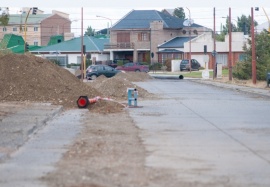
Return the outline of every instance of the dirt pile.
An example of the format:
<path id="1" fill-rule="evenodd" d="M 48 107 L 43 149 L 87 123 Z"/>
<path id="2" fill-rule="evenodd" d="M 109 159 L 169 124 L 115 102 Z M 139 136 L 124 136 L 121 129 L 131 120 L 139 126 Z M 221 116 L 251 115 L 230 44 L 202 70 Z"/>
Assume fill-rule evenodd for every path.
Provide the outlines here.
<path id="1" fill-rule="evenodd" d="M 72 108 L 77 107 L 77 99 L 82 95 L 87 95 L 89 98 L 97 96 L 102 96 L 104 95 L 94 88 L 82 82 L 67 70 L 56 65 L 45 59 L 28 54 L 29 55 L 7 54 L 0 57 L 0 102 L 11 101 L 16 101 L 20 102 L 24 101 L 39 102 L 49 102 L 53 104 L 62 105 L 67 108 Z M 103 101 L 99 105 L 95 105 L 95 107 L 90 107 L 93 112 L 96 110 L 100 112 L 100 108 L 111 108 L 107 111 L 118 111 L 123 108 L 122 104 Z"/>
<path id="2" fill-rule="evenodd" d="M 117 100 L 122 100 L 127 99 L 127 88 L 135 88 L 139 91 L 138 92 L 139 99 L 148 97 L 154 97 L 154 95 L 149 93 L 144 89 L 140 87 L 131 82 L 138 82 L 147 80 L 152 79 L 152 77 L 146 73 L 142 72 L 129 72 L 123 73 L 121 72 L 111 78 L 107 78 L 104 76 L 100 76 L 94 81 L 87 84 L 93 87 L 101 93 L 107 97 Z"/>

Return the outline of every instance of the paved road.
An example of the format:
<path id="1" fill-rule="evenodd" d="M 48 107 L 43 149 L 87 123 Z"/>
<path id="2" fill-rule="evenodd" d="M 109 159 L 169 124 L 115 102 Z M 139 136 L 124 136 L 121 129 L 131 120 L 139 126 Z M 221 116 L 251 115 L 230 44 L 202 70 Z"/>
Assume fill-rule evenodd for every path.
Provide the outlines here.
<path id="1" fill-rule="evenodd" d="M 238 90 L 232 90 L 194 82 L 190 80 L 156 80 L 149 82 L 136 83 L 140 86 L 153 93 L 159 94 L 163 99 L 158 100 L 138 101 L 138 105 L 144 106 L 143 108 L 130 110 L 131 115 L 138 127 L 142 130 L 141 137 L 146 147 L 148 154 L 146 161 L 147 166 L 163 169 L 172 169 L 178 177 L 178 179 L 188 186 L 228 186 L 235 187 L 258 186 L 263 187 L 270 186 L 270 117 L 269 113 L 270 109 L 270 99 L 260 95 L 246 94 Z"/>
<path id="2" fill-rule="evenodd" d="M 2 103 L 0 105 L 0 136 L 0 187 L 12 187 L 16 186 L 21 187 L 40 187 L 47 186 L 39 180 L 43 176 L 54 169 L 54 165 L 68 149 L 67 145 L 71 144 L 75 137 L 81 130 L 82 117 L 88 110 L 72 110 L 62 111 L 62 107 L 48 104 L 36 104 L 30 103 L 26 104 Z"/>

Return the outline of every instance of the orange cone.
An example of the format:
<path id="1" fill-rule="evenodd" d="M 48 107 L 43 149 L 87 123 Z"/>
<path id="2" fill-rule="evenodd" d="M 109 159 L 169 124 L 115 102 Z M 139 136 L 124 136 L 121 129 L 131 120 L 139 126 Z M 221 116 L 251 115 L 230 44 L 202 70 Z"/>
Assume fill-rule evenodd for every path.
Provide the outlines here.
<path id="1" fill-rule="evenodd" d="M 89 99 L 89 103 L 92 104 L 97 102 L 97 98 L 91 98 L 93 99 Z"/>

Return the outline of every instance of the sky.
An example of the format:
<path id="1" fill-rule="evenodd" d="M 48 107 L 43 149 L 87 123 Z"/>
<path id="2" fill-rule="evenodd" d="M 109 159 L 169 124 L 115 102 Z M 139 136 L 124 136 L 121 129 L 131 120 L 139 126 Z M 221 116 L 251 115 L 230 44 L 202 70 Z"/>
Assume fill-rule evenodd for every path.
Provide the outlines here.
<path id="1" fill-rule="evenodd" d="M 1 0 L 0 7 L 10 7 L 10 13 L 19 13 L 20 7 L 37 7 L 41 10 L 45 11 L 45 13 L 50 13 L 54 10 L 62 11 L 69 14 L 69 17 L 72 22 L 71 27 L 76 36 L 81 36 L 81 15 L 83 12 L 83 24 L 84 32 L 87 27 L 90 26 L 97 31 L 108 27 L 112 24 L 114 24 L 122 18 L 132 10 L 156 10 L 160 11 L 164 9 L 173 9 L 179 7 L 183 7 L 187 18 L 190 16 L 194 21 L 194 23 L 213 29 L 214 25 L 213 16 L 215 8 L 216 26 L 216 31 L 220 31 L 221 24 L 225 24 L 226 19 L 221 17 L 225 17 L 229 15 L 229 8 L 231 8 L 232 22 L 236 22 L 235 20 L 242 15 L 251 15 L 251 7 L 254 7 L 254 19 L 260 24 L 267 22 L 269 22 L 262 8 L 263 6 L 269 18 L 270 16 L 270 0 L 260 0 L 256 1 L 252 0 L 207 0 L 203 1 L 193 0 L 189 0 L 185 2 L 178 0 L 155 1 L 139 0 L 134 1 L 128 0 L 100 0 L 96 1 L 92 0 L 45 0 Z M 259 11 L 255 11 L 255 7 L 259 7 Z"/>

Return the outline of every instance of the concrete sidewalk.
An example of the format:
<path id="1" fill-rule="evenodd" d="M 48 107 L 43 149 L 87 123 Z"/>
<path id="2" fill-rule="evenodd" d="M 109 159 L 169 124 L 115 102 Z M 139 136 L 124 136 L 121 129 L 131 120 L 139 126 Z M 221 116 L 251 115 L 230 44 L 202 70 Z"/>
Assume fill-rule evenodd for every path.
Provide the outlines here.
<path id="1" fill-rule="evenodd" d="M 5 102 L 0 104 L 0 162 L 4 161 L 11 153 L 15 151 L 20 147 L 25 144 L 25 142 L 29 139 L 29 135 L 36 132 L 41 128 L 56 115 L 62 111 L 62 106 L 58 106 L 47 103 L 31 103 L 27 102 L 23 103 L 15 102 Z"/>

